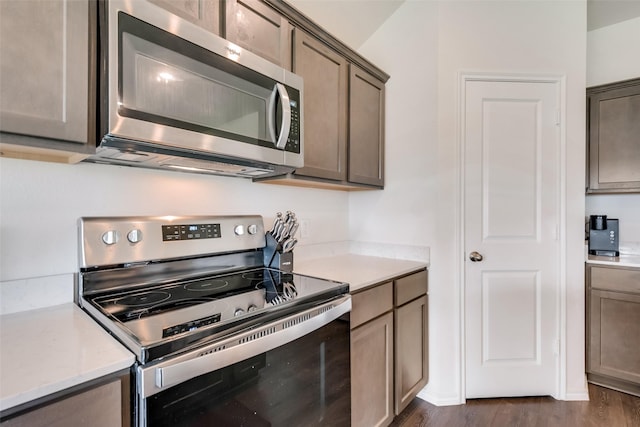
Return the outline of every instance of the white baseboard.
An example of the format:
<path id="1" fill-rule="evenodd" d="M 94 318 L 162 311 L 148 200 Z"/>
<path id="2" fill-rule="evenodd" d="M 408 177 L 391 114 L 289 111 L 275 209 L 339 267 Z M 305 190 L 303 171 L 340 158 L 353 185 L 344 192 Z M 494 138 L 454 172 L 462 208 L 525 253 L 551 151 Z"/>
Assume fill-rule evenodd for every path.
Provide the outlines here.
<path id="1" fill-rule="evenodd" d="M 423 400 L 436 406 L 451 406 L 464 404 L 465 402 L 458 394 L 442 395 L 437 394 L 430 391 L 428 387 L 421 390 L 417 395 L 417 397 Z"/>

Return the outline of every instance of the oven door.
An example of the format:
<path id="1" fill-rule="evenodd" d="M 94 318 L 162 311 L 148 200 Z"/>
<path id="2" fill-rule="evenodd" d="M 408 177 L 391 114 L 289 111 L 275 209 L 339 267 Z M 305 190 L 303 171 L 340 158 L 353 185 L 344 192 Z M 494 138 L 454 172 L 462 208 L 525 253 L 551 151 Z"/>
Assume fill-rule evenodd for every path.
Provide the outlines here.
<path id="1" fill-rule="evenodd" d="M 317 425 L 350 426 L 350 357 L 349 322 L 343 316 L 351 310 L 351 297 L 347 295 L 335 300 L 244 332 L 165 361 L 138 368 L 138 406 L 140 426 L 193 426 L 200 425 L 241 426 L 310 426 Z"/>

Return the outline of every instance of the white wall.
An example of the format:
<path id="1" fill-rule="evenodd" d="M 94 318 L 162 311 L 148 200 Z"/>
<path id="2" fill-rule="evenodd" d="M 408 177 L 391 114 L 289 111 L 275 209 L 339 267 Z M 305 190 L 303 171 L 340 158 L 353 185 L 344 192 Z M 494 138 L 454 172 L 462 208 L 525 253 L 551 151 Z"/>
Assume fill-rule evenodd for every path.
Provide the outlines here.
<path id="1" fill-rule="evenodd" d="M 640 55 L 637 50 L 640 45 L 640 17 L 587 32 L 587 44 L 588 48 L 587 63 L 587 87 L 640 77 Z"/>
<path id="2" fill-rule="evenodd" d="M 460 325 L 460 253 L 456 243 L 459 236 L 458 188 L 459 156 L 456 135 L 456 81 L 459 71 L 474 71 L 508 73 L 534 73 L 566 76 L 567 216 L 566 284 L 567 292 L 567 318 L 562 330 L 567 370 L 566 375 L 559 377 L 561 398 L 585 398 L 584 357 L 584 297 L 583 256 L 585 98 L 586 70 L 586 2 L 528 1 L 460 1 L 428 2 L 407 0 L 359 50 L 390 74 L 391 78 L 387 85 L 387 129 L 386 133 L 388 188 L 382 193 L 350 195 L 350 231 L 352 240 L 384 241 L 431 246 L 430 287 L 430 383 L 421 395 L 436 404 L 452 404 L 464 401 L 463 383 L 460 374 L 462 365 Z"/>
<path id="3" fill-rule="evenodd" d="M 349 202 L 351 239 L 361 241 L 386 242 L 430 246 L 429 292 L 430 376 L 428 388 L 433 395 L 430 401 L 440 403 L 459 402 L 458 379 L 459 368 L 456 334 L 458 318 L 453 279 L 454 273 L 450 259 L 453 234 L 448 241 L 442 234 L 451 229 L 453 219 L 440 216 L 441 199 L 447 199 L 450 189 L 440 175 L 448 173 L 447 167 L 439 166 L 442 148 L 445 156 L 450 155 L 450 147 L 440 147 L 438 141 L 438 2 L 406 1 L 360 49 L 361 53 L 392 76 L 386 86 L 386 184 L 384 192 L 351 194 Z"/>
<path id="4" fill-rule="evenodd" d="M 0 166 L 0 281 L 3 298 L 0 314 L 70 301 L 73 288 L 73 274 L 78 268 L 77 221 L 80 216 L 143 215 L 188 215 L 259 214 L 264 216 L 266 226 L 270 227 L 277 211 L 293 210 L 300 219 L 308 220 L 310 236 L 300 241 L 300 246 L 311 246 L 348 239 L 348 194 L 344 192 L 297 188 L 255 183 L 241 178 L 231 178 L 139 169 L 116 166 L 89 164 L 69 165 L 1 158 Z M 37 301 L 28 295 L 31 287 L 44 291 L 43 301 Z"/>
<path id="5" fill-rule="evenodd" d="M 637 50 L 640 45 L 640 17 L 588 32 L 587 41 L 588 51 L 587 86 L 593 86 L 640 77 L 640 55 Z M 597 214 L 605 214 L 620 220 L 620 229 L 621 249 L 640 246 L 640 194 L 626 194 L 624 195 L 588 195 L 586 203 L 586 215 Z"/>
<path id="6" fill-rule="evenodd" d="M 622 251 L 638 251 L 640 248 L 640 194 L 605 194 L 601 195 L 587 195 L 585 222 L 589 215 L 602 214 L 608 215 L 609 218 L 619 218 L 619 234 L 621 241 L 620 243 Z"/>

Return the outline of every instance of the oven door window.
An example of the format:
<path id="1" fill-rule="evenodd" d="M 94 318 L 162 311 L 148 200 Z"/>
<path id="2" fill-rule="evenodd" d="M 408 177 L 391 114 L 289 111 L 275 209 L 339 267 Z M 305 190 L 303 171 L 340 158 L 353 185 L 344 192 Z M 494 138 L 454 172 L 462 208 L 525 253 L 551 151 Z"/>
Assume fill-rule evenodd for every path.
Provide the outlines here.
<path id="1" fill-rule="evenodd" d="M 192 379 L 146 399 L 147 426 L 190 426 L 205 425 L 228 426 L 350 426 L 350 363 L 349 322 L 341 320 L 336 320 L 321 328 L 290 343 L 227 367 Z"/>

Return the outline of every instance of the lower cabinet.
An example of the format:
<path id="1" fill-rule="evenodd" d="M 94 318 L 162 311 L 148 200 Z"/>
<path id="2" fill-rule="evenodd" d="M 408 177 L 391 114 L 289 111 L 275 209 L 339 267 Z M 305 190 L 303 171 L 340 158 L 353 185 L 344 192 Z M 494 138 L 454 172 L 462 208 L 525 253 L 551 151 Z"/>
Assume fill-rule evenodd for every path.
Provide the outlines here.
<path id="1" fill-rule="evenodd" d="M 405 408 L 428 381 L 428 336 L 427 271 L 423 270 L 352 294 L 351 330 L 351 352 L 352 426 L 386 426 Z"/>
<path id="2" fill-rule="evenodd" d="M 393 404 L 393 315 L 391 311 L 351 331 L 352 407 L 352 426 L 386 426 L 394 419 Z"/>
<path id="3" fill-rule="evenodd" d="M 33 409 L 28 409 L 0 423 L 0 427 L 57 427 L 80 426 L 105 427 L 131 426 L 130 383 L 128 372 L 120 376 L 110 377 L 103 380 L 64 394 L 40 405 L 36 405 Z"/>
<path id="4" fill-rule="evenodd" d="M 588 381 L 634 394 L 640 395 L 640 358 L 637 353 L 640 348 L 640 269 L 608 267 L 588 265 L 587 270 L 587 351 L 587 363 Z"/>
<path id="5" fill-rule="evenodd" d="M 394 320 L 395 400 L 395 415 L 399 415 L 402 411 L 428 382 L 428 312 L 427 285 L 427 273 L 425 271 L 399 279 L 394 282 Z"/>

